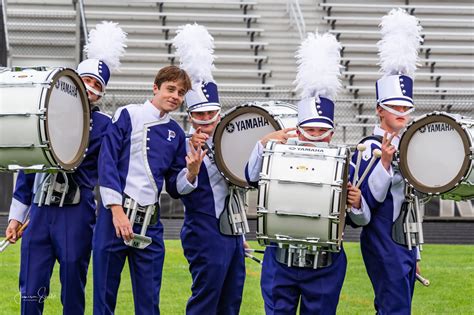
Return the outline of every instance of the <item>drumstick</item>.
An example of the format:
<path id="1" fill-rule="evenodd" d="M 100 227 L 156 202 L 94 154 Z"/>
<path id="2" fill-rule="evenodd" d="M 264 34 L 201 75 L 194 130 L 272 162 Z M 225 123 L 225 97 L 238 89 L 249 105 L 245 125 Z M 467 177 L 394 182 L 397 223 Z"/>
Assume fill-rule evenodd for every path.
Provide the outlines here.
<path id="1" fill-rule="evenodd" d="M 3 252 L 11 243 L 8 241 L 11 239 L 12 235 L 9 235 L 11 236 L 5 238 L 1 243 L 0 241 L 0 252 Z M 29 220 L 26 221 L 26 222 L 17 229 L 17 233 L 20 233 L 24 231 L 28 225 L 29 224 Z"/>
<path id="2" fill-rule="evenodd" d="M 430 281 L 427 279 L 421 276 L 420 274 L 416 273 L 416 280 L 418 280 L 423 286 L 428 287 L 430 285 Z"/>
<path id="3" fill-rule="evenodd" d="M 245 252 L 245 256 L 260 264 L 262 264 L 262 261 L 254 256 L 250 254 L 247 252 Z"/>
<path id="4" fill-rule="evenodd" d="M 358 156 L 357 157 L 353 182 L 355 184 L 357 183 L 359 176 L 358 176 L 361 160 L 362 156 L 362 152 L 366 150 L 366 146 L 363 144 L 361 143 L 357 145 Z"/>
<path id="5" fill-rule="evenodd" d="M 377 149 L 374 149 L 372 153 L 373 153 L 372 157 L 367 167 L 364 171 L 364 172 L 359 179 L 359 180 L 356 185 L 356 188 L 359 188 L 362 183 L 373 165 L 377 159 L 381 157 L 382 153 L 381 150 Z"/>
<path id="6" fill-rule="evenodd" d="M 264 250 L 253 249 L 251 248 L 247 248 L 246 247 L 245 252 L 250 252 L 248 253 L 252 252 L 262 254 L 266 253 L 265 252 Z"/>

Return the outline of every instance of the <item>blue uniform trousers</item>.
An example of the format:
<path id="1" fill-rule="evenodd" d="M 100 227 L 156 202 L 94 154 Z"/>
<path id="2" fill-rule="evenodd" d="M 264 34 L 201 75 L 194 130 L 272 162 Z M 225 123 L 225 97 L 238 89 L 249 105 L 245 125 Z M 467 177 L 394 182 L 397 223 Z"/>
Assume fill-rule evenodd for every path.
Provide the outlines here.
<path id="1" fill-rule="evenodd" d="M 92 237 L 95 220 L 95 204 L 92 190 L 81 186 L 81 204 L 61 207 L 55 206 L 46 206 L 38 207 L 36 203 L 31 205 L 30 214 L 30 223 L 23 235 L 21 246 L 20 284 L 21 302 L 21 314 L 42 314 L 45 300 L 49 293 L 50 281 L 55 261 L 60 263 L 61 301 L 63 305 L 63 314 L 84 314 L 85 302 L 84 288 L 85 288 L 92 243 Z"/>
<path id="2" fill-rule="evenodd" d="M 332 264 L 328 267 L 316 269 L 293 267 L 289 267 L 281 263 L 276 260 L 276 252 L 277 248 L 270 246 L 265 251 L 264 260 L 262 268 L 261 288 L 265 304 L 265 310 L 267 315 L 278 314 L 287 315 L 296 314 L 298 305 L 301 299 L 300 312 L 301 315 L 335 314 L 346 271 L 347 261 L 343 248 L 340 253 L 334 253 L 332 259 Z"/>
<path id="3" fill-rule="evenodd" d="M 193 282 L 191 290 L 193 294 L 188 301 L 185 314 L 210 314 L 217 314 L 228 315 L 239 314 L 245 278 L 245 268 L 243 242 L 242 236 L 228 236 L 220 233 L 218 221 L 215 217 L 201 213 L 187 213 L 181 232 L 181 238 L 185 256 L 190 264 L 189 268 L 192 275 Z"/>
<path id="4" fill-rule="evenodd" d="M 379 215 L 374 217 L 370 225 L 365 226 L 361 234 L 361 251 L 368 274 L 373 286 L 375 295 L 374 306 L 378 315 L 406 315 L 411 314 L 411 303 L 414 290 L 414 286 L 416 274 L 416 249 L 410 251 L 404 246 L 396 244 L 391 237 L 391 233 L 392 220 Z"/>
<path id="5" fill-rule="evenodd" d="M 125 245 L 123 239 L 116 236 L 111 211 L 101 206 L 99 210 L 96 227 L 94 232 L 93 249 L 94 302 L 94 314 L 113 314 L 116 306 L 117 295 L 125 260 L 128 258 L 136 315 L 154 315 L 159 314 L 159 294 L 161 286 L 162 273 L 165 251 L 163 239 L 163 227 L 160 221 L 154 225 L 149 225 L 146 235 L 152 238 L 152 243 L 144 249 L 133 248 Z M 141 225 L 134 224 L 133 233 L 140 234 Z"/>

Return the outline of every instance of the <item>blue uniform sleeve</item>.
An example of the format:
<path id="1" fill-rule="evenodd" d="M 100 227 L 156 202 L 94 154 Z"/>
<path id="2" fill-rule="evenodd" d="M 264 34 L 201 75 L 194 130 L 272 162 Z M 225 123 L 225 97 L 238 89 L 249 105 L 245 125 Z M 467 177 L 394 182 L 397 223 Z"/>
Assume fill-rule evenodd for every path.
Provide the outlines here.
<path id="1" fill-rule="evenodd" d="M 258 182 L 263 162 L 263 146 L 259 140 L 255 146 L 252 152 L 248 162 L 245 168 L 245 176 L 248 183 L 250 185 L 253 187 L 258 188 Z"/>
<path id="2" fill-rule="evenodd" d="M 14 219 L 22 223 L 25 221 L 27 214 L 29 208 L 32 203 L 34 194 L 33 193 L 33 189 L 35 178 L 36 173 L 26 174 L 22 171 L 19 171 L 17 178 L 12 200 L 10 207 L 9 220 Z"/>
<path id="3" fill-rule="evenodd" d="M 189 182 L 186 177 L 187 173 L 186 162 L 185 158 L 186 156 L 186 146 L 188 142 L 181 129 L 179 133 L 180 137 L 179 145 L 174 159 L 170 168 L 167 172 L 165 176 L 166 186 L 165 184 L 166 190 L 171 197 L 177 199 L 193 191 L 197 187 L 198 181 L 197 177 L 194 183 Z"/>
<path id="4" fill-rule="evenodd" d="M 383 186 L 375 187 L 369 182 L 380 181 L 386 182 L 385 174 L 381 173 L 380 167 L 384 169 L 379 158 L 371 167 L 360 186 L 361 193 L 366 205 L 374 212 L 383 202 L 385 198 L 381 199 L 380 197 L 383 192 L 381 190 Z M 360 178 L 368 167 L 373 154 L 371 153 L 375 149 L 380 149 L 380 146 L 373 141 L 367 141 L 363 143 L 366 145 L 367 149 L 361 153 L 356 151 L 352 158 L 352 165 L 349 179 L 354 185 L 358 183 L 353 183 L 356 162 L 358 154 L 362 154 L 362 156 L 358 176 Z M 389 178 L 385 196 L 390 184 L 390 180 Z"/>
<path id="5" fill-rule="evenodd" d="M 99 182 L 102 201 L 105 206 L 122 203 L 123 193 L 123 185 L 120 177 L 119 166 L 121 159 L 126 158 L 125 156 L 124 148 L 128 147 L 130 143 L 131 127 L 131 121 L 129 113 L 126 109 L 121 108 L 116 113 L 112 122 L 109 126 L 103 138 L 101 148 L 99 155 L 99 160 L 98 164 L 99 168 Z"/>

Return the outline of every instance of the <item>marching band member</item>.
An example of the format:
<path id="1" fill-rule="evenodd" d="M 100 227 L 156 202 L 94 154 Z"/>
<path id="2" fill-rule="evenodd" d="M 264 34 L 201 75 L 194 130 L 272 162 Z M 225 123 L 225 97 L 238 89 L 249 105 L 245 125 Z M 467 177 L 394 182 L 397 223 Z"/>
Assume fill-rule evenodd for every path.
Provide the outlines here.
<path id="1" fill-rule="evenodd" d="M 175 66 L 168 66 L 161 69 L 156 76 L 153 86 L 153 98 L 142 104 L 132 104 L 122 107 L 117 110 L 104 138 L 99 157 L 99 181 L 102 203 L 99 209 L 93 242 L 94 290 L 94 314 L 114 314 L 116 299 L 122 271 L 126 258 L 128 258 L 134 296 L 135 314 L 159 314 L 159 295 L 164 257 L 163 227 L 159 217 L 159 198 L 165 179 L 167 192 L 174 198 L 192 191 L 197 183 L 197 176 L 205 152 L 192 149 L 186 156 L 185 135 L 178 123 L 171 119 L 169 113 L 180 107 L 187 91 L 191 88 L 191 83 L 185 71 Z M 142 227 L 147 227 L 146 235 L 152 242 L 144 248 L 138 246 L 135 239 Z M 124 209 L 139 211 L 130 220 Z M 145 209 L 152 210 L 150 218 L 144 214 Z"/>
<path id="2" fill-rule="evenodd" d="M 86 86 L 89 100 L 92 105 L 91 112 L 92 124 L 88 147 L 85 158 L 75 172 L 67 174 L 69 186 L 63 206 L 59 205 L 62 193 L 57 189 L 65 180 L 57 175 L 19 173 L 10 209 L 9 222 L 6 232 L 7 236 L 12 235 L 12 243 L 22 235 L 15 235 L 19 224 L 24 222 L 28 208 L 30 208 L 30 223 L 23 235 L 21 246 L 20 289 L 22 314 L 37 314 L 43 312 L 44 302 L 49 293 L 49 286 L 55 260 L 60 264 L 61 298 L 64 314 L 84 314 L 85 304 L 85 288 L 92 244 L 93 227 L 95 223 L 95 205 L 93 189 L 97 184 L 98 173 L 97 171 L 98 155 L 104 133 L 110 123 L 110 117 L 100 112 L 98 106 L 94 105 L 103 95 L 112 71 L 120 67 L 119 57 L 124 54 L 126 35 L 116 23 L 104 22 L 90 32 L 85 50 L 89 58 L 79 64 L 77 70 Z M 42 192 L 47 191 L 53 184 L 53 193 L 50 198 Z"/>
<path id="3" fill-rule="evenodd" d="M 229 197 L 229 185 L 219 171 L 214 161 L 212 149 L 209 149 L 199 172 L 198 187 L 191 193 L 181 198 L 185 206 L 185 218 L 181 233 L 181 239 L 185 257 L 188 261 L 193 283 L 191 288 L 192 294 L 188 301 L 186 308 L 186 314 L 218 314 L 235 315 L 239 314 L 242 298 L 245 275 L 243 236 L 238 234 L 230 235 L 220 229 L 221 216 L 226 216 L 225 210 Z M 213 148 L 212 136 L 219 121 L 221 106 L 219 102 L 217 86 L 212 77 L 213 57 L 213 39 L 205 27 L 196 24 L 192 25 L 188 24 L 180 30 L 174 40 L 182 67 L 189 73 L 193 83 L 193 88 L 186 94 L 185 98 L 190 120 L 195 131 L 190 141 L 194 147 L 199 148 L 203 146 L 207 148 Z"/>
<path id="4" fill-rule="evenodd" d="M 298 89 L 302 90 L 302 99 L 298 104 L 298 123 L 297 128 L 288 128 L 268 134 L 257 143 L 247 164 L 246 175 L 248 182 L 256 187 L 262 167 L 263 157 L 263 149 L 268 141 L 273 140 L 283 143 L 297 143 L 301 141 L 305 143 L 329 143 L 334 133 L 334 105 L 333 100 L 340 85 L 340 51 L 341 47 L 334 36 L 328 33 L 322 35 L 309 33 L 307 38 L 303 42 L 297 54 L 299 67 L 296 81 Z M 294 266 L 288 267 L 288 262 L 284 260 L 286 249 L 280 248 L 275 245 L 266 248 L 263 262 L 261 280 L 261 289 L 265 304 L 266 314 L 296 314 L 300 299 L 300 314 L 335 314 L 346 271 L 347 259 L 343 248 L 337 253 L 321 251 L 317 263 L 317 268 L 313 269 L 313 262 L 304 267 Z M 359 189 L 349 183 L 348 190 L 347 202 L 352 208 L 349 214 L 352 219 L 362 225 L 366 222 L 366 206 Z M 296 134 L 288 134 L 296 129 Z M 298 141 L 291 139 L 297 135 Z M 316 256 L 312 254 L 314 262 Z"/>
<path id="5" fill-rule="evenodd" d="M 354 155 L 353 162 L 357 160 L 358 154 L 362 155 L 359 171 L 355 176 L 360 176 L 368 169 L 368 174 L 362 182 L 360 187 L 364 198 L 367 202 L 370 209 L 370 222 L 363 228 L 360 238 L 361 250 L 368 274 L 373 286 L 375 295 L 374 304 L 377 314 L 410 314 L 417 266 L 416 262 L 418 254 L 416 247 L 409 251 L 407 244 L 398 243 L 394 228 L 401 217 L 405 202 L 405 183 L 397 167 L 392 161 L 400 140 L 399 134 L 409 121 L 409 114 L 414 110 L 412 77 L 416 69 L 417 55 L 421 39 L 420 35 L 421 27 L 415 17 L 409 15 L 404 11 L 400 9 L 392 11 L 382 19 L 381 27 L 382 39 L 378 44 L 382 70 L 385 75 L 376 82 L 377 101 L 376 112 L 379 117 L 380 125 L 374 127 L 373 136 L 361 140 L 367 149 Z M 382 153 L 381 158 L 373 166 L 369 165 L 374 149 L 380 149 Z M 406 239 L 403 235 L 397 239 Z"/>

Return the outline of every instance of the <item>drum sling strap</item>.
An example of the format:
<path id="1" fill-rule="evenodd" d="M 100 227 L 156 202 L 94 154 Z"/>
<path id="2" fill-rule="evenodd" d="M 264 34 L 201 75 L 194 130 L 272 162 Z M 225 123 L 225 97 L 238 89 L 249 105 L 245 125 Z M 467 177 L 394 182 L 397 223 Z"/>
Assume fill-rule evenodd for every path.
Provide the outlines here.
<path id="1" fill-rule="evenodd" d="M 276 255 L 277 261 L 290 267 L 294 267 L 309 268 L 315 269 L 327 267 L 332 264 L 332 256 L 330 252 L 325 251 L 321 251 L 311 252 L 304 248 L 301 248 L 297 246 L 290 245 L 290 248 L 277 248 Z"/>
<path id="2" fill-rule="evenodd" d="M 245 211 L 245 195 L 246 191 L 232 185 L 229 185 L 229 195 L 226 197 L 224 209 L 219 217 L 219 229 L 222 234 L 231 236 L 238 235 L 242 235 L 250 231 Z M 203 149 L 207 150 L 206 154 L 211 162 L 215 164 L 214 153 L 214 149 L 212 148 L 205 142 L 203 145 Z"/>
<path id="3" fill-rule="evenodd" d="M 61 207 L 64 205 L 76 205 L 80 203 L 80 187 L 74 178 L 73 173 L 58 172 L 56 173 L 47 174 L 41 182 L 39 189 L 35 194 L 33 202 L 39 206 L 46 205 L 57 205 Z"/>
<path id="4" fill-rule="evenodd" d="M 149 225 L 154 225 L 158 222 L 159 214 L 159 202 L 151 205 L 146 206 L 142 206 L 135 200 L 127 195 L 125 195 L 123 202 L 123 208 L 133 228 L 134 224 L 141 225 L 140 233 L 135 233 L 132 239 L 128 241 L 124 240 L 124 243 L 129 246 L 134 248 L 143 249 L 152 243 L 152 238 L 146 235 L 147 230 Z"/>
<path id="5" fill-rule="evenodd" d="M 423 236 L 421 224 L 419 219 L 418 204 L 418 199 L 413 195 L 412 190 L 408 187 L 405 188 L 405 200 L 402 205 L 399 216 L 392 225 L 392 238 L 395 243 L 406 246 L 411 250 L 412 246 L 417 246 L 423 243 Z M 379 135 L 374 135 L 363 138 L 359 143 L 362 143 L 368 140 L 373 140 L 382 143 L 383 137 Z M 399 168 L 395 155 L 392 162 L 392 166 L 396 172 Z"/>
<path id="6" fill-rule="evenodd" d="M 220 232 L 225 235 L 242 235 L 250 232 L 247 219 L 245 211 L 245 197 L 246 191 L 238 187 L 229 184 L 229 194 L 226 198 L 225 203 L 225 207 L 221 214 L 219 218 L 219 224 Z"/>

